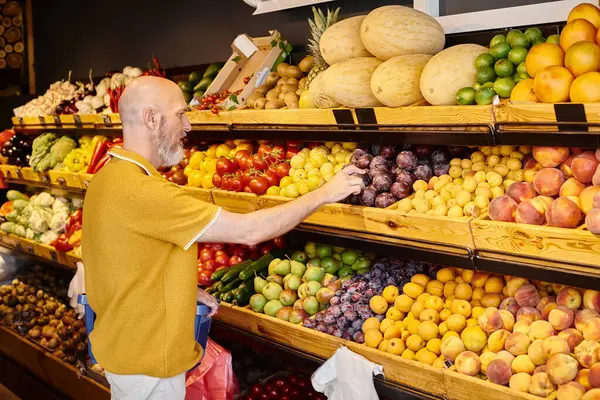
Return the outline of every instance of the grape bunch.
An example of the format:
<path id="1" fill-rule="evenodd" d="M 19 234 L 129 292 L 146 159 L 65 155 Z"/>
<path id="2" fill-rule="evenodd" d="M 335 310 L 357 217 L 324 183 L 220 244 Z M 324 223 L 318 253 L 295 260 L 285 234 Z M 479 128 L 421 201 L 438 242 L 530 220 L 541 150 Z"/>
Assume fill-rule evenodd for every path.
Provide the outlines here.
<path id="1" fill-rule="evenodd" d="M 433 148 L 429 146 L 408 146 L 400 152 L 394 145 L 374 145 L 369 147 L 359 147 L 353 153 L 351 159 L 352 164 L 367 171 L 363 177 L 366 188 L 358 195 L 348 197 L 347 202 L 351 204 L 372 207 L 385 208 L 410 195 L 413 190 L 413 183 L 417 180 L 429 181 L 432 176 L 440 176 L 448 173 L 450 158 L 464 155 L 465 149 L 461 147 L 449 147 Z"/>
<path id="2" fill-rule="evenodd" d="M 328 308 L 319 312 L 312 318 L 304 319 L 303 326 L 341 338 L 359 343 L 364 343 L 364 334 L 361 329 L 364 320 L 375 316 L 381 321 L 386 316 L 374 314 L 369 305 L 369 301 L 373 296 L 380 295 L 385 287 L 390 285 L 401 287 L 408 282 L 413 275 L 421 273 L 429 276 L 434 280 L 437 268 L 430 264 L 412 260 L 408 261 L 392 258 L 381 258 L 375 262 L 371 271 L 364 274 L 355 275 L 349 280 L 344 281 L 341 287 L 330 300 Z"/>

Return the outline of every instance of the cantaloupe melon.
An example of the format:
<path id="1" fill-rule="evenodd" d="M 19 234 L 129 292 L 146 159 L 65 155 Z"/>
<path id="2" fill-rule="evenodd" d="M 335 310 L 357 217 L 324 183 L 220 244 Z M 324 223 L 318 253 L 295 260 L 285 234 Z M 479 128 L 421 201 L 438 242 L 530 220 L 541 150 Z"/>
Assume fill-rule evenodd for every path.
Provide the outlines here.
<path id="1" fill-rule="evenodd" d="M 361 30 L 361 38 L 366 49 L 377 58 L 384 61 L 400 55 L 413 54 L 428 54 L 435 55 L 444 48 L 445 36 L 442 26 L 432 17 L 422 12 L 407 7 L 396 5 L 391 5 L 378 8 L 370 12 L 362 23 Z"/>
<path id="2" fill-rule="evenodd" d="M 370 88 L 370 83 L 373 73 L 382 62 L 376 58 L 372 57 L 361 57 L 352 59 L 332 65 L 326 71 L 322 73 L 324 92 L 338 103 L 347 107 L 370 107 L 381 106 L 381 104 L 373 94 Z"/>
<path id="3" fill-rule="evenodd" d="M 335 108 L 341 105 L 325 92 L 323 77 L 324 72 L 316 76 L 315 78 L 311 83 L 308 89 L 304 92 L 300 102 L 301 108 L 312 108 L 314 107 L 322 109 L 327 108 Z"/>
<path id="4" fill-rule="evenodd" d="M 389 107 L 398 107 L 410 105 L 423 99 L 420 89 L 420 76 L 425 66 L 432 56 L 427 54 L 412 54 L 395 57 L 386 61 L 377 68 L 373 74 L 370 82 L 371 90 L 374 95 L 380 102 Z"/>
<path id="5" fill-rule="evenodd" d="M 420 82 L 420 89 L 423 96 L 431 105 L 451 105 L 456 104 L 456 94 L 458 90 L 464 87 L 470 86 L 474 83 L 476 70 L 474 63 L 477 56 L 488 51 L 486 47 L 474 44 L 464 44 L 454 46 L 444 50 L 432 57 L 425 67 L 421 75 Z"/>
<path id="6" fill-rule="evenodd" d="M 328 28 L 322 35 L 319 43 L 321 54 L 325 61 L 330 65 L 350 59 L 361 57 L 370 57 L 372 56 L 362 43 L 360 31 L 362 23 L 366 16 L 356 16 L 338 22 Z"/>

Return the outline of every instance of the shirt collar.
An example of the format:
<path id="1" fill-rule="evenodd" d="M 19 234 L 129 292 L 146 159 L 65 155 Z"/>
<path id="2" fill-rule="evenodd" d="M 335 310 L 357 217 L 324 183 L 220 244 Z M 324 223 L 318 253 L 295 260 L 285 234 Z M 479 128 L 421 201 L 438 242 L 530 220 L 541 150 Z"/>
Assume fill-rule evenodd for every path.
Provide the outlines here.
<path id="1" fill-rule="evenodd" d="M 143 157 L 136 153 L 125 149 L 114 148 L 109 151 L 109 155 L 118 159 L 128 161 L 135 164 L 144 170 L 148 175 L 153 176 L 160 176 L 160 174 L 154 166 L 147 160 Z"/>

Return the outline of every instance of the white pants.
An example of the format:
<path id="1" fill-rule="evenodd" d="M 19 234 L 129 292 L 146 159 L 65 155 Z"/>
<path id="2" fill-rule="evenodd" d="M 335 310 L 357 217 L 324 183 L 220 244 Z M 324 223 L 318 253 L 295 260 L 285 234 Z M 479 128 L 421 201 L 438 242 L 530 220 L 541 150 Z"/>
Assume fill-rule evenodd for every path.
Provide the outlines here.
<path id="1" fill-rule="evenodd" d="M 183 400 L 186 394 L 185 379 L 185 373 L 169 378 L 158 378 L 145 375 L 118 375 L 105 371 L 106 376 L 111 388 L 111 400 Z"/>

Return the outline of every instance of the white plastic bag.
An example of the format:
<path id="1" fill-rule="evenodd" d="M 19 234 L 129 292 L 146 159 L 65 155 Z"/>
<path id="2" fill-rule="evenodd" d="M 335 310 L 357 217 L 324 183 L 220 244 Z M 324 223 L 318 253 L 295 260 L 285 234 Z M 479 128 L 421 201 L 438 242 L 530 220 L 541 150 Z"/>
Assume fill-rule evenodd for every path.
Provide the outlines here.
<path id="1" fill-rule="evenodd" d="M 373 381 L 373 375 L 383 374 L 383 368 L 382 366 L 369 361 L 364 357 L 353 352 L 343 345 L 336 351 L 332 357 L 328 360 L 318 369 L 312 375 L 312 385 L 316 391 L 324 393 L 329 400 L 378 400 Z"/>
<path id="2" fill-rule="evenodd" d="M 0 282 L 1 282 L 13 279 L 17 273 L 18 269 L 24 264 L 22 260 L 17 253 L 12 250 L 2 247 L 0 247 Z"/>
<path id="3" fill-rule="evenodd" d="M 77 271 L 69 284 L 68 295 L 70 299 L 70 306 L 75 309 L 75 311 L 79 319 L 83 318 L 85 314 L 85 306 L 78 304 L 78 296 L 85 293 L 85 282 L 84 267 L 81 262 L 77 262 Z"/>

